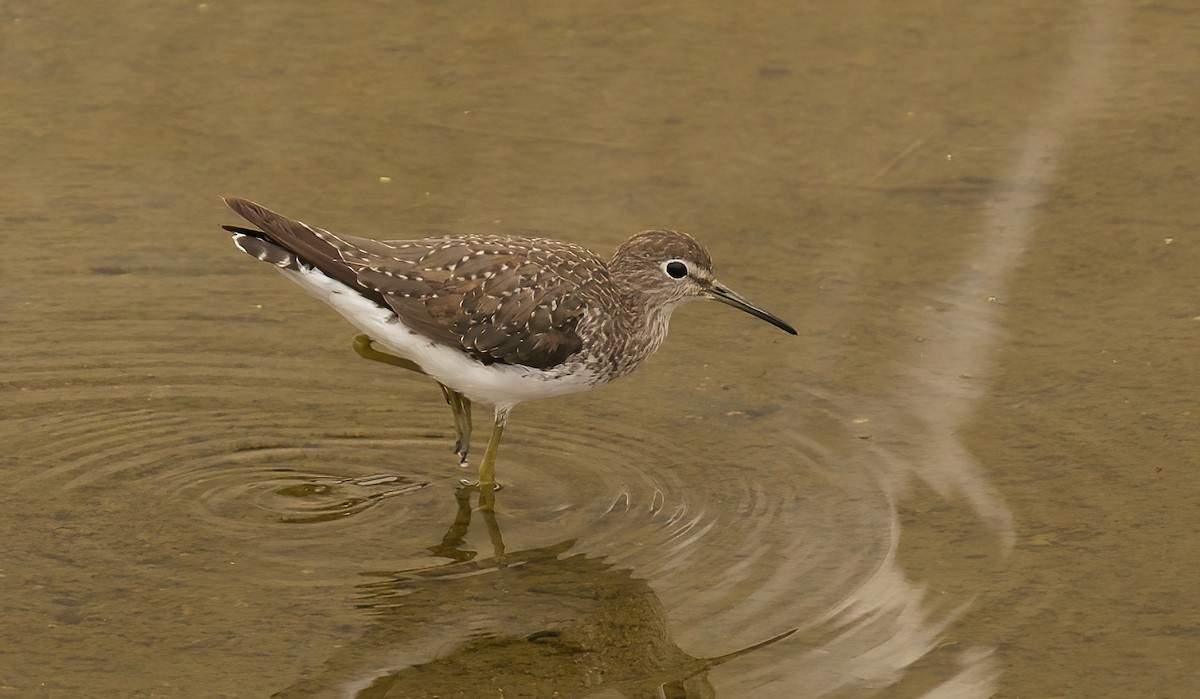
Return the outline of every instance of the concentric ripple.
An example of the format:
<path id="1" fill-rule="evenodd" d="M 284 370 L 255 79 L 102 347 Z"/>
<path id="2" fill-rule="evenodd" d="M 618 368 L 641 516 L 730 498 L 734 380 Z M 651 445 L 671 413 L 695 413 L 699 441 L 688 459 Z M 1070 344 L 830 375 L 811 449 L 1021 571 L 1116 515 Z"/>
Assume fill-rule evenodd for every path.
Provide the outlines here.
<path id="1" fill-rule="evenodd" d="M 801 407 L 746 414 L 752 398 L 729 390 L 688 411 L 649 395 L 597 394 L 523 405 L 514 413 L 501 448 L 495 527 L 489 530 L 477 514 L 466 527 L 455 492 L 466 472 L 455 465 L 450 413 L 429 381 L 352 362 L 341 374 L 321 374 L 325 359 L 298 360 L 215 353 L 163 365 L 119 342 L 111 354 L 93 346 L 87 367 L 73 366 L 68 356 L 18 362 L 0 379 L 16 389 L 13 416 L 4 425 L 13 500 L 5 522 L 24 543 L 8 574 L 31 583 L 48 573 L 101 600 L 118 589 L 173 590 L 166 605 L 199 606 L 232 624 L 221 601 L 278 609 L 294 634 L 310 633 L 315 615 L 326 628 L 355 628 L 355 591 L 365 577 L 388 588 L 395 571 L 440 571 L 461 561 L 494 561 L 463 578 L 496 575 L 495 561 L 535 550 L 604 561 L 604 568 L 645 582 L 672 642 L 694 659 L 727 655 L 798 628 L 799 633 L 728 664 L 712 681 L 728 688 L 804 684 L 818 694 L 883 683 L 934 649 L 968 597 L 932 603 L 904 569 L 900 548 L 901 504 L 916 483 L 926 482 L 937 492 L 966 493 L 982 530 L 1004 541 L 1005 516 L 967 467 L 928 468 L 936 439 L 910 424 L 888 425 L 903 409 L 805 391 L 792 400 Z M 472 628 L 484 633 L 510 632 L 532 604 L 550 619 L 556 595 L 523 598 L 525 607 L 476 608 L 452 587 L 423 590 L 431 609 L 402 635 L 405 651 L 421 658 Z M 164 619 L 158 634 L 191 634 L 197 621 Z M 475 461 L 485 445 L 487 415 L 478 410 Z M 105 607 L 138 610 L 137 595 Z"/>
<path id="2" fill-rule="evenodd" d="M 264 522 L 277 522 L 298 524 L 327 522 L 359 514 L 389 498 L 414 492 L 429 485 L 429 481 L 422 481 L 410 476 L 390 474 L 377 474 L 360 477 L 350 477 L 280 468 L 262 472 L 255 468 L 253 474 L 246 474 L 237 469 L 227 471 L 222 479 L 215 479 L 211 482 L 192 484 L 198 491 L 195 497 L 214 518 L 253 521 L 260 515 Z"/>

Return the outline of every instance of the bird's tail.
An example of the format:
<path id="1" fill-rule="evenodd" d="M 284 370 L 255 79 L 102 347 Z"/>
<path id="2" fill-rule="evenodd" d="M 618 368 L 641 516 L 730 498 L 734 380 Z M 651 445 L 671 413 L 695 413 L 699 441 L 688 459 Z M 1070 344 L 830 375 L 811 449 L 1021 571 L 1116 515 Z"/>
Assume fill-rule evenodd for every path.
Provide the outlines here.
<path id="1" fill-rule="evenodd" d="M 302 264 L 313 267 L 339 282 L 355 288 L 359 287 L 356 272 L 347 265 L 338 249 L 324 238 L 328 233 L 299 221 L 288 218 L 246 199 L 231 197 L 222 199 L 226 205 L 258 229 L 235 226 L 222 226 L 232 233 L 235 245 L 247 254 L 285 269 L 299 269 Z"/>

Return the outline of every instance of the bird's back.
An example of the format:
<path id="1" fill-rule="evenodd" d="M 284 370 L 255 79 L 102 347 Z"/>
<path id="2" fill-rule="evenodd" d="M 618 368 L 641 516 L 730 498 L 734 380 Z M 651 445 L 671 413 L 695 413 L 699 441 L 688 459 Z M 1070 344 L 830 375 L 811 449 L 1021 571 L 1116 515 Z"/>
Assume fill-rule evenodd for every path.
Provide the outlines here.
<path id="1" fill-rule="evenodd" d="M 284 268 L 304 263 L 395 313 L 404 324 L 433 341 L 458 349 L 481 364 L 509 364 L 549 370 L 579 355 L 584 343 L 578 328 L 585 315 L 603 315 L 613 303 L 610 274 L 603 260 L 579 245 L 543 238 L 476 235 L 434 237 L 411 240 L 378 240 L 337 234 L 285 217 L 244 199 L 227 199 L 228 206 L 262 230 L 229 229 L 246 238 L 238 243 L 244 251 Z"/>

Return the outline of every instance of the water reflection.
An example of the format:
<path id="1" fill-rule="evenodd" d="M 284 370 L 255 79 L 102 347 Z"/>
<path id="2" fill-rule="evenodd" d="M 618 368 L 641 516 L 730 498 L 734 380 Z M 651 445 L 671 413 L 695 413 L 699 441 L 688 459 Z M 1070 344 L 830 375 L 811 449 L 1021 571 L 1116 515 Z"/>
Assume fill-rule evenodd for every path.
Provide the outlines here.
<path id="1" fill-rule="evenodd" d="M 962 697 L 986 697 L 994 691 L 997 669 L 989 648 L 949 644 L 951 626 L 969 609 L 977 590 L 948 588 L 938 578 L 947 570 L 984 570 L 1001 564 L 1012 536 L 1011 519 L 1002 502 L 995 498 L 977 463 L 956 439 L 949 441 L 899 406 L 811 389 L 799 402 L 809 406 L 803 416 L 804 432 L 781 429 L 786 438 L 772 453 L 778 460 L 810 475 L 801 481 L 786 479 L 752 482 L 744 496 L 733 483 L 718 482 L 712 488 L 727 491 L 720 523 L 695 543 L 684 565 L 671 565 L 664 540 L 652 540 L 658 556 L 629 553 L 625 559 L 653 581 L 669 611 L 680 644 L 688 648 L 750 642 L 745 629 L 760 629 L 763 618 L 799 627 L 793 641 L 763 650 L 752 662 L 726 667 L 712 680 L 719 695 L 739 696 L 749 688 L 766 696 L 827 696 L 856 688 L 892 686 L 917 662 L 941 666 L 941 681 Z M 915 565 L 908 541 L 931 539 L 942 557 L 938 573 Z M 945 532 L 918 532 L 930 512 L 942 513 L 950 527 Z M 727 515 L 748 509 L 754 514 L 732 519 Z"/>
<path id="2" fill-rule="evenodd" d="M 242 609 L 274 609 L 264 620 L 280 649 L 263 657 L 292 657 L 289 641 L 339 628 L 336 654 L 323 645 L 278 666 L 268 693 L 306 674 L 282 696 L 388 693 L 412 697 L 425 685 L 466 696 L 496 679 L 518 696 L 550 688 L 569 696 L 609 689 L 680 696 L 813 695 L 897 684 L 917 662 L 933 663 L 958 696 L 987 696 L 995 682 L 995 665 L 986 646 L 955 646 L 952 626 L 970 606 L 977 589 L 941 585 L 943 571 L 980 570 L 1003 557 L 1012 523 L 976 463 L 954 436 L 900 404 L 809 388 L 786 399 L 802 408 L 731 418 L 723 401 L 745 405 L 731 389 L 691 416 L 645 417 L 637 405 L 590 416 L 588 429 L 530 421 L 514 434 L 509 479 L 494 514 L 473 510 L 464 490 L 451 500 L 460 471 L 447 451 L 441 411 L 424 411 L 398 421 L 392 410 L 362 411 L 360 397 L 331 391 L 319 416 L 286 409 L 297 399 L 286 393 L 269 412 L 252 402 L 217 410 L 161 401 L 133 389 L 130 405 L 101 404 L 90 389 L 75 391 L 73 409 L 45 410 L 52 394 L 12 431 L 12 478 L 21 495 L 8 509 L 20 550 L 53 552 L 13 564 L 4 572 L 30 586 L 12 627 L 31 634 L 44 614 L 56 614 L 62 597 L 36 587 L 42 577 L 69 581 L 82 617 L 116 625 L 127 636 L 179 638 L 247 625 Z M 172 589 L 168 608 L 188 611 L 160 618 L 144 614 L 142 597 L 108 593 L 115 584 L 127 589 Z M 90 642 L 67 632 L 16 668 L 16 682 L 35 676 L 43 659 Z M 928 541 L 941 565 L 921 568 L 912 541 Z M 687 441 L 688 449 L 665 452 L 656 448 L 666 430 Z"/>
<path id="3" fill-rule="evenodd" d="M 1135 694 L 1188 695 L 1193 684 L 1195 587 L 1179 522 L 1195 508 L 1194 268 L 1193 197 L 1195 9 L 1186 3 L 746 3 L 633 3 L 478 5 L 469 14 L 441 3 L 304 6 L 294 3 L 9 3 L 1 10 L 7 98 L 2 104 L 8 258 L 0 298 L 0 462 L 8 491 L 0 510 L 1 690 L 20 696 L 266 696 L 331 660 L 337 646 L 399 645 L 381 623 L 393 611 L 354 609 L 363 570 L 412 572 L 376 578 L 411 616 L 450 629 L 463 610 L 419 607 L 439 589 L 544 573 L 584 592 L 597 589 L 581 565 L 634 598 L 655 599 L 663 641 L 643 643 L 681 659 L 719 656 L 797 626 L 794 636 L 704 672 L 717 696 L 1045 696 L 1072 685 L 1077 695 Z M 271 280 L 251 279 L 210 225 L 222 215 L 215 194 L 233 189 L 350 213 L 355 231 L 534 229 L 602 248 L 642 225 L 679 225 L 724 250 L 722 267 L 800 322 L 807 338 L 784 352 L 741 350 L 742 327 L 711 311 L 678 321 L 659 363 L 628 386 L 528 410 L 505 445 L 504 541 L 533 562 L 500 568 L 485 525 L 429 556 L 455 514 L 453 461 L 435 388 L 358 367 L 345 347 L 351 332 Z M 558 639 L 513 627 L 512 645 L 559 648 Z M 452 637 L 438 657 L 461 657 L 484 637 Z M 447 561 L 471 582 L 419 577 Z M 1024 528 L 1012 556 L 1013 524 L 998 484 Z M 388 663 L 361 676 L 388 677 Z"/>
<path id="4" fill-rule="evenodd" d="M 471 491 L 458 489 L 455 519 L 440 542 L 429 549 L 436 555 L 452 559 L 450 563 L 426 568 L 365 575 L 384 579 L 360 585 L 357 607 L 372 614 L 373 620 L 363 634 L 328 661 L 324 669 L 277 693 L 275 697 L 475 697 L 498 692 L 500 696 L 589 696 L 614 691 L 625 697 L 657 696 L 699 698 L 716 696 L 706 670 L 791 636 L 794 628 L 742 649 L 714 658 L 694 658 L 672 642 L 664 608 L 650 585 L 630 571 L 573 550 L 574 540 L 506 554 L 496 514 L 490 507 L 479 511 L 492 545 L 492 556 L 482 559 L 464 546 L 472 518 Z"/>

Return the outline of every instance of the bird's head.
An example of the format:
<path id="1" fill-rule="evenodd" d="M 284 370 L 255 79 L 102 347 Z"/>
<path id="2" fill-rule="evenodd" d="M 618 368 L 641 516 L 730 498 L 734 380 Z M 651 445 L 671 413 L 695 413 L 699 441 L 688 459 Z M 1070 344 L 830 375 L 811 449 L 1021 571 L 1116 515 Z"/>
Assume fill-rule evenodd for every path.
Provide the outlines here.
<path id="1" fill-rule="evenodd" d="M 768 322 L 795 336 L 796 330 L 774 315 L 755 306 L 739 295 L 718 282 L 713 275 L 711 256 L 691 235 L 671 230 L 648 230 L 633 236 L 619 247 L 608 267 L 618 281 L 641 291 L 654 304 L 666 309 L 691 298 L 707 298 L 723 302 Z"/>

